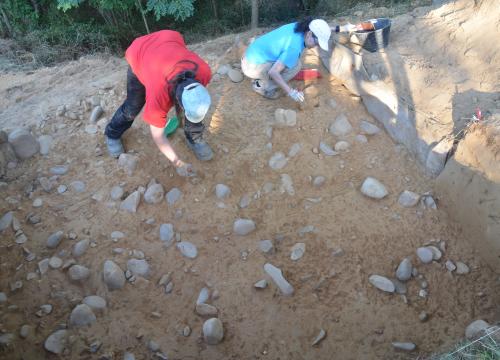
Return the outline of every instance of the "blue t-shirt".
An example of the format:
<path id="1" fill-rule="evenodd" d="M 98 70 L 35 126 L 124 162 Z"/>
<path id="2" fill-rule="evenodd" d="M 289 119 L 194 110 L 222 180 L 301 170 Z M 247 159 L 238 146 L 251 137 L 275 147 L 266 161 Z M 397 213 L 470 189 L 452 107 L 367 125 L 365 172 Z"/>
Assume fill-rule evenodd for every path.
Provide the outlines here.
<path id="1" fill-rule="evenodd" d="M 289 68 L 293 68 L 297 63 L 305 46 L 304 45 L 304 37 L 303 33 L 296 33 L 294 30 L 296 23 L 292 23 L 280 27 L 256 39 L 246 50 L 245 57 L 248 62 L 255 64 L 262 64 L 268 62 L 274 62 L 279 61 Z"/>

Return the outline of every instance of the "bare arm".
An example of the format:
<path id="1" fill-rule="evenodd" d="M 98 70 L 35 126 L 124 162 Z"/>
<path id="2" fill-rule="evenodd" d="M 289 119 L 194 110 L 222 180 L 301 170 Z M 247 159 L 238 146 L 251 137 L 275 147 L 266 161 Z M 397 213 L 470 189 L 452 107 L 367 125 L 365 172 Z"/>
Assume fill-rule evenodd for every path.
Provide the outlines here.
<path id="1" fill-rule="evenodd" d="M 168 140 L 163 134 L 163 129 L 150 125 L 151 134 L 155 143 L 159 149 L 172 163 L 175 167 L 178 175 L 183 176 L 194 176 L 195 172 L 191 164 L 183 162 L 184 161 L 180 160 L 175 151 Z"/>
<path id="2" fill-rule="evenodd" d="M 150 128 L 153 139 L 158 148 L 173 164 L 173 165 L 177 167 L 180 160 L 175 151 L 168 140 L 163 134 L 163 129 L 150 125 Z"/>
<path id="3" fill-rule="evenodd" d="M 276 61 L 273 65 L 268 72 L 268 73 L 272 80 L 274 80 L 285 92 L 287 94 L 292 90 L 288 85 L 284 79 L 282 78 L 281 73 L 285 68 L 285 65 L 279 61 Z"/>

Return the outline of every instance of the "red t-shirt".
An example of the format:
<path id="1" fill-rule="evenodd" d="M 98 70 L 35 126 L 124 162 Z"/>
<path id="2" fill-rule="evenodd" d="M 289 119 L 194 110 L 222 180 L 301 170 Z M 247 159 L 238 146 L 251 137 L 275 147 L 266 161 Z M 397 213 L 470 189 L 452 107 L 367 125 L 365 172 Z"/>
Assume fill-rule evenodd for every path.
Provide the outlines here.
<path id="1" fill-rule="evenodd" d="M 194 64 L 189 62 L 181 62 L 186 59 L 197 64 L 196 80 L 205 86 L 210 82 L 211 72 L 209 65 L 196 54 L 188 50 L 180 33 L 169 30 L 163 30 L 135 39 L 127 50 L 125 56 L 134 73 L 145 87 L 146 91 L 146 101 L 143 116 L 146 122 L 157 127 L 164 127 L 166 123 L 166 117 L 168 112 L 174 104 L 169 94 L 169 81 L 182 71 L 193 70 Z"/>

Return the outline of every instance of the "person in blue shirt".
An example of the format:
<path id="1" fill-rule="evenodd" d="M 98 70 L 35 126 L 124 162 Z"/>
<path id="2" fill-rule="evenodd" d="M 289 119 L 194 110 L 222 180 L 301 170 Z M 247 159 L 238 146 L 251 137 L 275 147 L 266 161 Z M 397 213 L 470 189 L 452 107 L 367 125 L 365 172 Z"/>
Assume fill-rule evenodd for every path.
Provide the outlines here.
<path id="1" fill-rule="evenodd" d="M 312 48 L 318 45 L 324 50 L 328 51 L 328 43 L 331 33 L 331 27 L 323 20 L 309 17 L 299 22 L 284 25 L 258 38 L 249 45 L 241 61 L 241 67 L 244 74 L 253 80 L 252 84 L 253 90 L 268 99 L 275 99 L 280 96 L 279 87 L 295 101 L 300 102 L 304 101 L 304 94 L 300 91 L 289 86 L 288 82 L 298 73 L 301 67 L 300 57 L 305 48 Z"/>

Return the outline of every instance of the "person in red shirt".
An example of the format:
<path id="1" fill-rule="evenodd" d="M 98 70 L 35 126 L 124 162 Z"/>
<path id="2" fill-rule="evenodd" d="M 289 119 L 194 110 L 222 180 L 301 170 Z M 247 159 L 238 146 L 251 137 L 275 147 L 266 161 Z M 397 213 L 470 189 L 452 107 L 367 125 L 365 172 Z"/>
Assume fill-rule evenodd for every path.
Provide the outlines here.
<path id="1" fill-rule="evenodd" d="M 193 174 L 193 167 L 180 159 L 163 133 L 163 129 L 167 122 L 167 114 L 174 105 L 179 120 L 184 123 L 184 131 L 188 146 L 200 161 L 209 160 L 214 156 L 210 147 L 203 138 L 204 127 L 203 120 L 211 104 L 211 98 L 205 86 L 210 82 L 211 72 L 209 65 L 196 54 L 187 49 L 181 34 L 175 31 L 163 30 L 135 39 L 127 50 L 125 56 L 129 66 L 127 76 L 127 96 L 124 102 L 115 113 L 105 130 L 106 143 L 111 156 L 117 157 L 124 152 L 121 136 L 132 124 L 135 118 L 144 106 L 143 119 L 149 124 L 153 139 L 159 149 L 173 164 L 180 175 L 188 176 Z"/>

